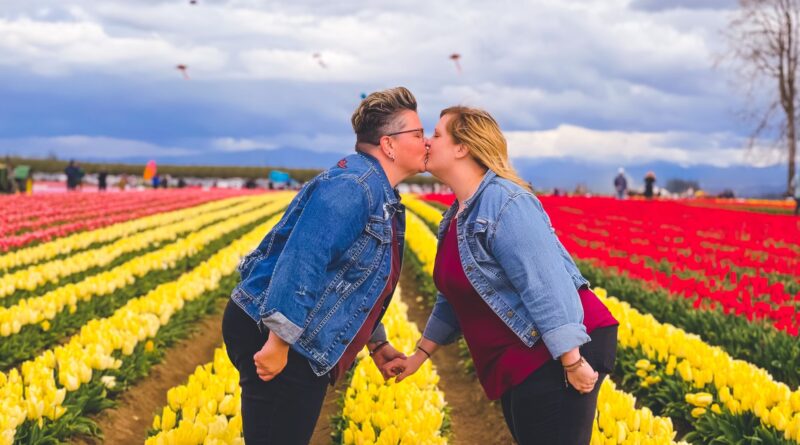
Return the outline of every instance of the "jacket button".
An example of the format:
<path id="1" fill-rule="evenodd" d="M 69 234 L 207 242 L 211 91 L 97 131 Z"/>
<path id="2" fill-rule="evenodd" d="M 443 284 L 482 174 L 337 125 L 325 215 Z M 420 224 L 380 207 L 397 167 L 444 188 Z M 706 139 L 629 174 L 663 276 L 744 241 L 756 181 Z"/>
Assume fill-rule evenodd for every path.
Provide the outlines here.
<path id="1" fill-rule="evenodd" d="M 531 336 L 534 337 L 538 336 L 538 331 L 535 329 L 534 328 L 531 332 Z"/>
<path id="2" fill-rule="evenodd" d="M 467 265 L 469 266 L 466 266 L 466 271 L 472 271 L 473 267 L 471 265 Z"/>
<path id="3" fill-rule="evenodd" d="M 367 313 L 371 310 L 367 307 L 363 307 L 361 308 L 362 312 Z"/>
<path id="4" fill-rule="evenodd" d="M 509 310 L 506 315 L 507 315 L 508 318 L 510 318 L 514 316 L 514 312 Z"/>
<path id="5" fill-rule="evenodd" d="M 341 344 L 346 345 L 350 344 L 349 343 L 349 339 L 345 338 L 344 337 L 341 341 Z"/>

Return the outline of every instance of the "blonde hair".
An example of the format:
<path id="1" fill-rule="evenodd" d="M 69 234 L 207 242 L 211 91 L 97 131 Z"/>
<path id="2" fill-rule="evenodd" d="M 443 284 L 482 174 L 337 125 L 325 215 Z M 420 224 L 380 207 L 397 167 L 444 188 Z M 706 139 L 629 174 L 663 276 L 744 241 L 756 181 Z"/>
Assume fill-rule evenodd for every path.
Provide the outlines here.
<path id="1" fill-rule="evenodd" d="M 491 170 L 500 177 L 511 181 L 528 191 L 533 192 L 530 184 L 522 179 L 511 165 L 508 157 L 507 142 L 501 131 L 497 122 L 488 112 L 480 109 L 462 106 L 455 106 L 441 110 L 440 117 L 447 115 L 452 116 L 446 126 L 447 131 L 453 139 L 456 144 L 462 144 L 468 148 L 472 157 L 483 166 Z"/>
<path id="2" fill-rule="evenodd" d="M 390 89 L 374 92 L 363 99 L 351 118 L 351 122 L 357 137 L 357 142 L 363 142 L 378 145 L 380 137 L 391 130 L 396 121 L 396 115 L 400 112 L 407 110 L 416 111 L 417 107 L 416 99 L 410 91 L 404 87 L 396 87 Z"/>

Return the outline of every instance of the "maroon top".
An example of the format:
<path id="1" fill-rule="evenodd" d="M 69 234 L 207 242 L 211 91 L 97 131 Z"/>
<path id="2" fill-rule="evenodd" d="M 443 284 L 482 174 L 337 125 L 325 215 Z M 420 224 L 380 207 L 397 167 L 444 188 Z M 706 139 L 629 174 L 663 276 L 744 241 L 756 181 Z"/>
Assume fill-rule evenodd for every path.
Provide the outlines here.
<path id="1" fill-rule="evenodd" d="M 494 400 L 499 399 L 508 389 L 521 383 L 533 372 L 553 358 L 543 341 L 536 342 L 533 347 L 526 346 L 519 338 L 490 308 L 475 290 L 463 271 L 457 244 L 456 219 L 454 218 L 446 231 L 436 256 L 434 272 L 434 282 L 453 308 L 474 362 L 478 377 L 489 399 Z M 618 324 L 606 307 L 591 290 L 584 286 L 578 291 L 584 311 L 584 324 L 589 334 L 595 329 Z"/>
<path id="2" fill-rule="evenodd" d="M 341 378 L 353 364 L 358 354 L 368 342 L 371 337 L 375 327 L 376 327 L 386 299 L 390 298 L 395 288 L 400 276 L 399 251 L 399 244 L 395 235 L 396 229 L 393 219 L 392 249 L 391 270 L 389 278 L 385 287 L 372 309 L 364 323 L 344 352 L 342 356 L 330 372 L 331 385 Z"/>

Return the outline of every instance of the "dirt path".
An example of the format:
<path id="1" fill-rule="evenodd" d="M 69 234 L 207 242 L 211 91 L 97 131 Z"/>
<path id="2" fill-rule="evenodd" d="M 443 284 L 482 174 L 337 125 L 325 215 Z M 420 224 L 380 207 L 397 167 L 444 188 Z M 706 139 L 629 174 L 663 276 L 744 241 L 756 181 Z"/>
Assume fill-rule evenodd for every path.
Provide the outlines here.
<path id="1" fill-rule="evenodd" d="M 458 347 L 454 344 L 438 350 L 432 359 L 440 378 L 439 386 L 445 395 L 445 399 L 451 410 L 452 436 L 451 445 L 475 445 L 480 444 L 505 445 L 514 443 L 505 423 L 499 403 L 490 403 L 478 381 L 474 376 L 465 374 L 459 360 Z M 417 303 L 416 286 L 411 273 L 404 267 L 401 277 L 401 285 L 404 292 L 404 300 L 409 306 L 409 319 L 417 324 L 421 332 L 431 311 L 422 303 Z"/>
<path id="2" fill-rule="evenodd" d="M 167 404 L 166 395 L 170 388 L 186 382 L 197 366 L 212 361 L 215 348 L 222 345 L 221 325 L 223 302 L 220 302 L 219 310 L 214 314 L 200 321 L 198 329 L 188 338 L 175 344 L 166 354 L 165 360 L 152 368 L 150 374 L 120 396 L 117 407 L 102 412 L 93 418 L 98 424 L 104 436 L 104 440 L 95 440 L 80 438 L 73 443 L 85 444 L 98 443 L 126 445 L 143 444 L 156 412 Z"/>

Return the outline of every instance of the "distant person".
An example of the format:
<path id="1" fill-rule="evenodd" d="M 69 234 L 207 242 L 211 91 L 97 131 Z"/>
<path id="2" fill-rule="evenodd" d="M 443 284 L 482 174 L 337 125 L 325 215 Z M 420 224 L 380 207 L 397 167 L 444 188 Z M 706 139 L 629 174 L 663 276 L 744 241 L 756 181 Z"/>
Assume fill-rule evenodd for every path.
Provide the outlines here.
<path id="1" fill-rule="evenodd" d="M 796 172 L 792 182 L 793 182 L 794 199 L 795 199 L 796 206 L 794 211 L 794 215 L 796 216 L 800 215 L 800 172 Z"/>
<path id="2" fill-rule="evenodd" d="M 98 174 L 98 190 L 101 191 L 106 191 L 107 187 L 107 178 L 108 174 L 106 170 L 101 170 Z"/>
<path id="3" fill-rule="evenodd" d="M 654 195 L 654 185 L 656 181 L 656 177 L 653 171 L 649 171 L 646 175 L 644 179 L 645 184 L 644 195 L 646 199 L 652 199 Z"/>
<path id="4" fill-rule="evenodd" d="M 152 188 L 154 189 L 158 189 L 160 184 L 160 178 L 157 174 L 153 176 L 152 181 Z"/>
<path id="5" fill-rule="evenodd" d="M 625 199 L 626 194 L 628 186 L 627 180 L 625 176 L 624 168 L 620 167 L 618 171 L 618 175 L 614 178 L 614 186 L 616 191 L 616 195 L 617 199 Z"/>
<path id="6" fill-rule="evenodd" d="M 185 188 L 186 186 L 186 182 L 181 176 L 178 180 L 177 185 L 178 188 Z"/>
<path id="7" fill-rule="evenodd" d="M 81 171 L 78 165 L 74 160 L 70 160 L 67 166 L 64 171 L 67 177 L 67 189 L 71 191 L 75 190 L 78 186 L 80 182 L 81 178 Z"/>
<path id="8" fill-rule="evenodd" d="M 255 189 L 257 186 L 255 179 L 251 178 L 249 178 L 245 183 L 245 188 L 248 189 Z"/>
<path id="9" fill-rule="evenodd" d="M 169 185 L 169 181 L 170 179 L 168 175 L 167 175 L 163 177 L 160 182 L 160 187 L 164 189 L 167 189 Z"/>
<path id="10" fill-rule="evenodd" d="M 6 193 L 13 194 L 17 192 L 17 185 L 14 180 L 13 167 L 10 162 L 6 164 L 0 163 L 0 193 Z"/>
<path id="11" fill-rule="evenodd" d="M 118 182 L 117 185 L 120 190 L 120 191 L 124 191 L 126 188 L 128 180 L 128 175 L 123 173 L 120 177 Z"/>

